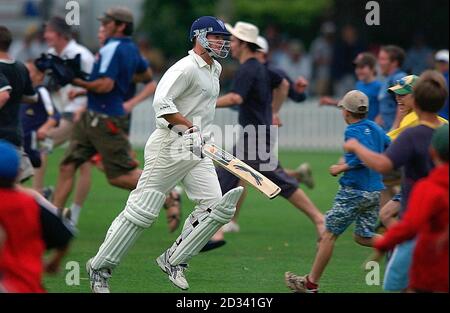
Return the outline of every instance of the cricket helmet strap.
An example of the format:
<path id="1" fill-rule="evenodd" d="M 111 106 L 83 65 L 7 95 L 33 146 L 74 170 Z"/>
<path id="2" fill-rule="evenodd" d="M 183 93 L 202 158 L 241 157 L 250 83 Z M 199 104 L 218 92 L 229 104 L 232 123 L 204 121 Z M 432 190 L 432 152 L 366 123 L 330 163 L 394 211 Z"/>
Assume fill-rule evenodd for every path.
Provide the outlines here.
<path id="1" fill-rule="evenodd" d="M 190 34 L 190 41 L 196 38 L 202 47 L 207 51 L 210 56 L 215 57 L 222 58 L 226 58 L 229 52 L 230 48 L 230 42 L 228 38 L 231 34 L 227 30 L 224 23 L 219 19 L 215 17 L 209 16 L 204 16 L 199 18 L 194 21 L 191 27 Z M 224 37 L 223 40 L 217 40 L 207 39 L 208 34 L 220 35 Z"/>

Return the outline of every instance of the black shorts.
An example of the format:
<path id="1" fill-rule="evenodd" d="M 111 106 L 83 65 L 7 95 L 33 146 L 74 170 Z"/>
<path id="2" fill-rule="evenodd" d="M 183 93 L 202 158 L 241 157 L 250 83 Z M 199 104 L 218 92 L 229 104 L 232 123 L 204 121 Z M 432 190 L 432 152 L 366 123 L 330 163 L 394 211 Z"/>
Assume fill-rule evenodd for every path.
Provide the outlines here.
<path id="1" fill-rule="evenodd" d="M 23 148 L 25 152 L 28 156 L 33 168 L 40 168 L 42 163 L 41 157 L 41 153 L 38 148 L 38 144 L 36 136 L 36 131 L 25 133 L 23 139 L 24 143 Z"/>
<path id="2" fill-rule="evenodd" d="M 272 171 L 260 171 L 261 173 L 281 188 L 280 195 L 287 199 L 298 189 L 299 182 L 294 178 L 289 176 L 284 170 L 279 162 L 278 163 L 277 168 Z M 234 175 L 223 168 L 219 167 L 216 169 L 222 192 L 224 194 L 230 190 L 237 187 L 239 182 L 239 178 Z M 260 166 L 260 162 L 256 161 L 246 161 L 246 163 L 253 168 L 259 171 Z"/>

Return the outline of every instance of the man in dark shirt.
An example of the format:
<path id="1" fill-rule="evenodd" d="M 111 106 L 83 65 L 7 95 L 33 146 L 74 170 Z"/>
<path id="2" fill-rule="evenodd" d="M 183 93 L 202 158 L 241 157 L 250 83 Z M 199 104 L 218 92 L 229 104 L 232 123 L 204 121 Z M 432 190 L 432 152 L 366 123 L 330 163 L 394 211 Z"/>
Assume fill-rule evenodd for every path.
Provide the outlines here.
<path id="1" fill-rule="evenodd" d="M 20 150 L 24 142 L 19 119 L 20 104 L 22 101 L 35 103 L 37 101 L 37 97 L 31 83 L 28 71 L 24 64 L 10 58 L 8 51 L 12 41 L 12 35 L 8 28 L 0 25 L 0 139 L 6 140 L 14 145 Z M 21 163 L 21 174 L 18 180 L 22 181 L 32 176 L 33 170 L 30 162 L 23 152 Z"/>
<path id="2" fill-rule="evenodd" d="M 318 236 L 319 238 L 324 228 L 323 215 L 302 190 L 298 188 L 298 181 L 287 175 L 275 155 L 274 145 L 278 128 L 272 125 L 272 108 L 278 108 L 285 99 L 288 91 L 279 90 L 283 77 L 279 76 L 275 82 L 275 73 L 270 74 L 266 67 L 256 59 L 257 50 L 261 48 L 257 44 L 257 39 L 259 32 L 258 28 L 251 24 L 243 22 L 237 22 L 235 26 L 227 25 L 227 29 L 232 34 L 231 45 L 232 56 L 239 61 L 240 66 L 234 77 L 232 91 L 218 99 L 217 107 L 239 106 L 239 123 L 243 129 L 238 142 L 234 148 L 233 154 L 270 179 L 282 189 L 281 195 L 308 216 L 316 226 Z M 238 185 L 239 179 L 225 170 L 217 169 L 222 192 L 225 193 Z M 221 240 L 222 236 L 219 232 L 212 240 Z M 273 85 L 279 86 L 273 90 Z"/>
<path id="3" fill-rule="evenodd" d="M 6 77 L 0 72 L 0 108 L 2 108 L 10 98 L 10 93 L 11 87 Z"/>

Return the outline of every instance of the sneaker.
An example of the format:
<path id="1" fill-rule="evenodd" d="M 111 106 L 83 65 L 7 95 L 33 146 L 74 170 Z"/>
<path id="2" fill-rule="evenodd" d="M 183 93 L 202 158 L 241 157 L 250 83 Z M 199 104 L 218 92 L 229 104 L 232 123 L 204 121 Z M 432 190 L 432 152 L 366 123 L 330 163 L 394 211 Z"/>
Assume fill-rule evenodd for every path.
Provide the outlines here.
<path id="1" fill-rule="evenodd" d="M 302 163 L 296 170 L 297 177 L 301 183 L 305 184 L 309 189 L 313 189 L 315 185 L 315 183 L 312 175 L 312 171 L 310 165 L 307 163 Z"/>
<path id="2" fill-rule="evenodd" d="M 108 280 L 111 276 L 111 271 L 106 269 L 104 270 L 94 270 L 91 266 L 91 260 L 93 259 L 89 259 L 86 264 L 86 270 L 88 274 L 90 282 L 90 287 L 93 293 L 110 293 L 109 287 Z"/>
<path id="3" fill-rule="evenodd" d="M 209 240 L 205 245 L 200 251 L 201 252 L 205 252 L 221 247 L 226 244 L 226 241 L 222 240 Z"/>
<path id="4" fill-rule="evenodd" d="M 290 272 L 286 272 L 285 275 L 285 282 L 288 288 L 289 288 L 295 293 L 318 293 L 319 289 L 317 284 L 314 284 L 309 281 L 307 275 L 303 276 L 299 276 L 294 274 Z"/>
<path id="5" fill-rule="evenodd" d="M 167 251 L 166 251 L 156 259 L 156 261 L 161 270 L 168 275 L 169 279 L 174 285 L 183 290 L 186 290 L 190 287 L 184 275 L 184 271 L 187 267 L 187 265 L 182 265 L 172 266 L 168 261 L 168 255 Z"/>
<path id="6" fill-rule="evenodd" d="M 222 231 L 225 233 L 238 233 L 240 231 L 240 227 L 239 226 L 236 222 L 232 221 L 230 221 L 230 222 L 226 224 L 222 227 Z"/>

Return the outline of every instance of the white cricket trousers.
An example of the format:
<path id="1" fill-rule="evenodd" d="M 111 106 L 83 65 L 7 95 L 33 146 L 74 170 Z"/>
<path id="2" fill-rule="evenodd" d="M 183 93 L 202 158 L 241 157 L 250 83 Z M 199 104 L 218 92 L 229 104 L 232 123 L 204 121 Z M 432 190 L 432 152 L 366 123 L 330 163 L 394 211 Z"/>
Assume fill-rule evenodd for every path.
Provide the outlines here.
<path id="1" fill-rule="evenodd" d="M 208 158 L 199 159 L 190 152 L 183 148 L 182 143 L 183 139 L 172 131 L 164 129 L 156 129 L 149 138 L 146 144 L 144 155 L 145 161 L 144 168 L 137 185 L 136 189 L 131 192 L 128 200 L 139 199 L 143 191 L 148 190 L 156 190 L 166 195 L 180 182 L 184 185 L 185 191 L 190 200 L 197 204 L 195 210 L 203 211 L 211 207 L 215 204 L 222 198 L 222 193 L 213 162 Z"/>

